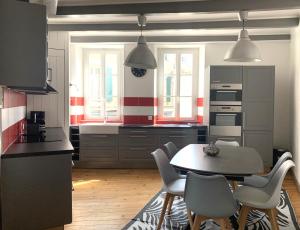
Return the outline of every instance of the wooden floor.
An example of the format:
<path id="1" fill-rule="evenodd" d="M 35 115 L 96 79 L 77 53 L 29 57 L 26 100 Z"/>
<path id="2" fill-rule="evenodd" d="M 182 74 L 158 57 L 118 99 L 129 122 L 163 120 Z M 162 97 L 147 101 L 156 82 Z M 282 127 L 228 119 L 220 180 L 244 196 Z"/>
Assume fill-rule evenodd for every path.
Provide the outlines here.
<path id="1" fill-rule="evenodd" d="M 74 169 L 73 174 L 73 178 L 75 191 L 73 193 L 73 223 L 64 227 L 67 230 L 120 230 L 129 222 L 161 188 L 161 181 L 157 170 L 113 170 L 109 169 L 105 170 L 89 169 Z M 300 197 L 292 176 L 288 175 L 284 183 L 284 187 L 288 192 L 297 215 L 298 220 L 300 220 Z"/>

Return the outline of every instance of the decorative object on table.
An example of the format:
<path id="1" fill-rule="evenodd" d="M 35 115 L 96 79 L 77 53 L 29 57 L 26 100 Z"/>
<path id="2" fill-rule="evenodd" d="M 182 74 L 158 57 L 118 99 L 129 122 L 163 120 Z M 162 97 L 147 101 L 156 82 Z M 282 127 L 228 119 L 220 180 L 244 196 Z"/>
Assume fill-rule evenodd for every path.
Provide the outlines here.
<path id="1" fill-rule="evenodd" d="M 138 68 L 132 67 L 131 69 L 131 73 L 136 77 L 143 77 L 147 72 L 147 70 L 145 69 Z"/>
<path id="2" fill-rule="evenodd" d="M 219 149 L 213 142 L 209 142 L 211 143 L 207 146 L 203 147 L 203 152 L 207 154 L 209 156 L 210 156 L 214 157 L 218 155 L 220 150 Z"/>
<path id="3" fill-rule="evenodd" d="M 143 27 L 147 26 L 146 25 L 146 17 L 143 15 L 139 15 L 138 18 L 138 24 L 141 30 L 141 34 L 138 39 L 138 43 L 136 47 L 129 53 L 125 61 L 124 65 L 130 67 L 138 68 L 143 69 L 153 69 L 157 68 L 157 63 L 155 58 L 153 54 L 147 45 L 146 39 L 145 38 L 142 33 L 143 31 Z"/>
<path id="4" fill-rule="evenodd" d="M 262 60 L 259 50 L 255 44 L 253 43 L 249 37 L 248 32 L 245 28 L 245 22 L 247 21 L 248 17 L 248 12 L 246 11 L 240 11 L 239 14 L 239 20 L 242 21 L 242 29 L 239 34 L 238 40 L 233 47 L 230 48 L 225 55 L 224 60 L 224 61 L 235 62 L 257 62 Z"/>
<path id="5" fill-rule="evenodd" d="M 162 208 L 166 193 L 163 191 L 159 191 L 149 202 L 122 230 L 147 229 L 156 229 L 157 224 L 160 216 L 160 212 Z M 166 230 L 185 230 L 190 229 L 186 210 L 186 206 L 182 198 L 175 198 L 173 204 L 172 211 L 170 215 L 165 215 L 164 221 L 161 229 Z M 300 229 L 298 224 L 296 218 L 293 208 L 286 190 L 281 191 L 280 203 L 277 207 L 278 212 L 277 216 L 280 230 L 298 230 Z M 249 214 L 247 221 L 247 229 L 272 229 L 268 218 L 266 214 L 260 211 L 256 210 L 252 210 Z M 211 220 L 207 220 L 201 224 L 201 230 L 215 229 L 219 229 L 219 225 L 215 222 Z M 229 219 L 234 230 L 238 230 L 238 225 L 237 220 L 240 213 L 237 213 Z"/>

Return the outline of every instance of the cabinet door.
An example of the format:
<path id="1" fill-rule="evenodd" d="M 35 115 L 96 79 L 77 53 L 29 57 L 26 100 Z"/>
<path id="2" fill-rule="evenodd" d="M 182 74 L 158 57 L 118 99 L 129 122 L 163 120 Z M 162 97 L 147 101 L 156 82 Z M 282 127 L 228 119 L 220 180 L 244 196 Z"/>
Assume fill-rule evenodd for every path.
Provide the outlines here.
<path id="1" fill-rule="evenodd" d="M 242 82 L 242 67 L 240 66 L 211 66 L 210 69 L 210 80 L 211 84 L 215 83 L 216 84 L 228 83 L 233 84 L 241 84 Z"/>
<path id="2" fill-rule="evenodd" d="M 275 69 L 273 66 L 251 66 L 247 67 L 243 67 L 243 97 L 242 101 L 243 111 L 243 122 L 244 130 L 273 130 L 274 112 L 274 91 Z"/>
<path id="3" fill-rule="evenodd" d="M 48 59 L 49 63 L 49 84 L 59 92 L 57 94 L 41 95 L 27 95 L 27 111 L 33 111 L 35 110 L 40 111 L 45 111 L 46 127 L 64 127 L 65 123 L 65 105 L 65 89 L 64 91 L 65 82 L 64 50 L 59 50 L 49 49 L 49 55 Z"/>
<path id="4" fill-rule="evenodd" d="M 0 59 L 0 85 L 19 87 L 36 87 L 41 88 L 46 86 L 47 62 L 46 64 L 47 40 L 47 29 L 46 10 L 45 6 L 17 1 L 0 1 L 0 29 L 1 33 L 0 40 L 0 48 L 1 52 Z"/>
<path id="5" fill-rule="evenodd" d="M 265 165 L 269 167 L 272 166 L 272 162 L 273 160 L 272 156 L 273 152 L 273 134 L 272 132 L 264 131 L 246 131 L 243 133 L 244 145 L 246 147 L 250 147 L 254 148 L 258 151 L 261 156 L 263 160 Z"/>

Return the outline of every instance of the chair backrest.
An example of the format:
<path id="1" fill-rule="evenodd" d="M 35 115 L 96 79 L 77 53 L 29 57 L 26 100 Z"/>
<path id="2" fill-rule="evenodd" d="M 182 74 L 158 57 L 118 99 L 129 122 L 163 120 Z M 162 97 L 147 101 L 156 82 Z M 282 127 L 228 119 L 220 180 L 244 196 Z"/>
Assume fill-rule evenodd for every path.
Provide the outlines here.
<path id="1" fill-rule="evenodd" d="M 289 169 L 295 166 L 294 162 L 291 160 L 287 160 L 281 164 L 279 168 L 275 173 L 266 186 L 262 188 L 263 191 L 270 195 L 270 199 L 266 202 L 266 205 L 270 207 L 276 207 L 280 201 L 280 195 L 283 181 Z"/>
<path id="2" fill-rule="evenodd" d="M 169 143 L 164 144 L 165 148 L 166 148 L 169 159 L 172 159 L 178 151 L 178 149 L 176 145 L 172 142 L 167 142 Z"/>
<path id="3" fill-rule="evenodd" d="M 290 159 L 292 159 L 292 154 L 289 152 L 285 152 L 278 160 L 277 162 L 271 171 L 267 176 L 270 180 L 282 164 L 283 163 L 287 160 Z"/>
<path id="4" fill-rule="evenodd" d="M 229 141 L 217 140 L 215 143 L 216 146 L 227 146 L 238 147 L 241 145 L 236 141 Z"/>
<path id="5" fill-rule="evenodd" d="M 172 182 L 177 179 L 179 179 L 179 177 L 176 171 L 173 167 L 174 166 L 170 165 L 169 160 L 165 152 L 161 149 L 158 149 L 150 154 L 154 155 L 153 156 L 155 160 L 160 173 L 160 175 L 163 181 L 165 186 L 166 186 Z"/>
<path id="6" fill-rule="evenodd" d="M 228 217 L 232 215 L 236 212 L 237 208 L 237 203 L 233 196 L 227 181 L 225 177 L 221 175 L 205 176 L 194 174 L 196 173 L 189 172 L 187 178 L 185 189 L 184 198 L 187 208 L 199 215 L 210 217 Z"/>

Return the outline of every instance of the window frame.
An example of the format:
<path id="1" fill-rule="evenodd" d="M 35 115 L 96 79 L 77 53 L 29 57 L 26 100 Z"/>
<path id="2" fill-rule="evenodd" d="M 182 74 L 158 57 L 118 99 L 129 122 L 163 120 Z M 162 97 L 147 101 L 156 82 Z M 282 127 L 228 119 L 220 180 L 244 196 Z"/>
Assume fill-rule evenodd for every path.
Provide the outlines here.
<path id="1" fill-rule="evenodd" d="M 157 121 L 169 122 L 197 122 L 197 116 L 198 112 L 197 103 L 198 92 L 199 70 L 199 47 L 195 47 L 183 48 L 177 47 L 179 48 L 158 48 L 157 51 L 158 63 L 157 76 L 158 92 L 157 90 L 158 101 L 157 114 L 158 116 Z M 189 53 L 193 54 L 193 59 L 192 82 L 192 117 L 188 118 L 180 118 L 180 81 L 181 59 L 180 61 L 181 54 L 185 54 Z M 175 89 L 176 94 L 175 96 L 176 100 L 175 105 L 175 117 L 164 117 L 163 114 L 164 109 L 163 104 L 164 95 L 163 97 L 164 83 L 164 53 L 172 54 L 176 54 L 176 84 Z"/>
<path id="2" fill-rule="evenodd" d="M 89 55 L 93 53 L 98 53 L 101 57 L 101 67 L 102 71 L 100 73 L 101 80 L 99 81 L 103 82 L 98 86 L 102 88 L 100 92 L 101 95 L 100 100 L 104 101 L 103 105 L 101 106 L 103 111 L 103 117 L 101 114 L 98 117 L 94 116 L 90 116 L 87 111 L 87 107 L 85 102 L 84 109 L 84 120 L 88 121 L 105 122 L 120 122 L 122 119 L 122 106 L 121 102 L 123 89 L 123 83 L 124 71 L 122 67 L 124 55 L 123 54 L 124 50 L 121 48 L 83 48 L 83 61 L 82 59 L 83 65 L 83 94 L 86 102 L 90 99 L 87 93 L 88 89 L 88 85 L 86 83 L 88 75 L 89 65 Z M 119 59 L 117 77 L 118 75 L 118 88 L 117 92 L 118 108 L 117 115 L 114 119 L 113 116 L 108 116 L 106 112 L 106 106 L 105 87 L 106 83 L 105 62 L 105 56 L 108 54 L 117 54 L 118 60 Z"/>

